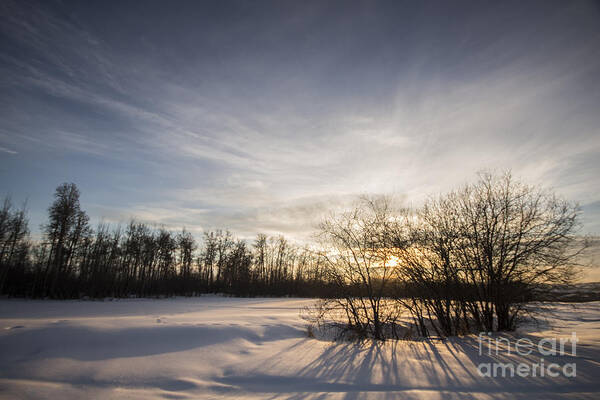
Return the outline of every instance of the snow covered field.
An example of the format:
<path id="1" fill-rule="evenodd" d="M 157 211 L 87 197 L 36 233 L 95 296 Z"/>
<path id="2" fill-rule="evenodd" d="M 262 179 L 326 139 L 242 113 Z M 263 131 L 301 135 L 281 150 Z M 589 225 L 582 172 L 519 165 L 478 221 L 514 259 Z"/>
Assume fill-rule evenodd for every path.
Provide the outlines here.
<path id="1" fill-rule="evenodd" d="M 0 300 L 0 398 L 63 399 L 106 398 L 166 399 L 228 398 L 416 398 L 439 399 L 472 398 L 480 399 L 497 398 L 547 399 L 558 398 L 600 398 L 600 302 L 577 304 L 555 304 L 548 315 L 550 324 L 543 324 L 534 332 L 521 332 L 532 340 L 568 337 L 575 331 L 579 340 L 576 355 L 542 356 L 537 349 L 525 357 L 503 347 L 497 352 L 480 354 L 477 336 L 447 340 L 399 341 L 371 344 L 335 343 L 308 338 L 304 321 L 299 318 L 299 309 L 313 301 L 293 299 L 245 299 L 213 297 L 156 300 L 142 299 L 111 301 L 48 301 Z M 482 363 L 537 363 L 543 356 L 545 363 L 576 363 L 576 376 L 480 377 L 477 368 Z"/>

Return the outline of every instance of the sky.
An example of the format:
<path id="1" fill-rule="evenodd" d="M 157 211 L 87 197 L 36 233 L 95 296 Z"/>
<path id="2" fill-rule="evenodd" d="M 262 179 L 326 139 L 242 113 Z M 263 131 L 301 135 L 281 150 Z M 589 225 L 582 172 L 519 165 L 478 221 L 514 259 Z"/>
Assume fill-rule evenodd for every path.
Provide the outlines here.
<path id="1" fill-rule="evenodd" d="M 258 233 L 281 233 L 294 240 L 306 240 L 323 214 L 349 204 L 357 195 L 391 193 L 410 206 L 475 179 L 477 170 L 508 170 L 525 181 L 550 188 L 583 208 L 583 233 L 600 234 L 600 3 L 581 1 L 477 1 L 471 2 L 381 1 L 47 1 L 39 2 L 3 0 L 0 6 L 0 195 L 10 195 L 15 203 L 27 202 L 33 232 L 43 223 L 55 188 L 62 182 L 75 182 L 81 190 L 81 203 L 93 222 L 126 222 L 131 218 L 176 229 L 183 227 L 199 235 L 203 230 L 224 228 L 248 239 Z"/>

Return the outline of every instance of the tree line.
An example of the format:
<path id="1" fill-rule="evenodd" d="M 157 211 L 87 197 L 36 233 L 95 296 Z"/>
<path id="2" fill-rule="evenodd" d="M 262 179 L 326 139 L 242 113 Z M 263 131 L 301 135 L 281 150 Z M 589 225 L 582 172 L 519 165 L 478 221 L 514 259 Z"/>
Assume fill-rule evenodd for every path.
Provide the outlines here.
<path id="1" fill-rule="evenodd" d="M 201 242 L 183 228 L 179 233 L 133 220 L 123 227 L 101 223 L 93 230 L 79 202 L 79 191 L 75 184 L 65 183 L 58 187 L 48 211 L 48 221 L 42 227 L 42 241 L 34 242 L 30 239 L 26 208 L 15 208 L 7 198 L 0 212 L 0 293 L 11 296 L 58 298 L 196 295 L 204 293 L 223 293 L 240 296 L 262 295 L 319 297 L 323 300 L 310 312 L 309 319 L 320 326 L 334 326 L 354 335 L 379 339 L 409 335 L 453 336 L 471 332 L 512 330 L 523 316 L 526 305 L 544 285 L 571 282 L 576 276 L 578 256 L 587 245 L 578 234 L 580 211 L 578 206 L 555 195 L 552 191 L 515 180 L 510 173 L 499 175 L 481 173 L 477 181 L 428 200 L 420 208 L 404 209 L 385 197 L 362 198 L 353 209 L 336 214 L 320 223 L 316 246 L 310 248 L 294 246 L 282 236 L 274 237 L 259 234 L 254 241 L 240 240 L 226 230 L 204 232 Z M 403 319 L 407 314 L 413 320 L 408 329 Z"/>
<path id="2" fill-rule="evenodd" d="M 5 199 L 0 215 L 0 293 L 6 295 L 64 299 L 71 298 L 132 297 L 186 295 L 196 295 L 204 293 L 223 293 L 241 296 L 273 295 L 316 296 L 324 293 L 327 287 L 322 263 L 313 251 L 292 244 L 282 236 L 274 237 L 259 234 L 253 244 L 236 238 L 230 232 L 219 230 L 204 233 L 200 244 L 188 230 L 173 232 L 163 227 L 154 227 L 133 220 L 123 227 L 101 223 L 94 229 L 90 226 L 88 214 L 81 208 L 79 188 L 71 182 L 57 186 L 53 201 L 48 210 L 48 221 L 42 227 L 42 240 L 36 244 L 30 239 L 26 208 L 15 208 L 9 198 Z"/>

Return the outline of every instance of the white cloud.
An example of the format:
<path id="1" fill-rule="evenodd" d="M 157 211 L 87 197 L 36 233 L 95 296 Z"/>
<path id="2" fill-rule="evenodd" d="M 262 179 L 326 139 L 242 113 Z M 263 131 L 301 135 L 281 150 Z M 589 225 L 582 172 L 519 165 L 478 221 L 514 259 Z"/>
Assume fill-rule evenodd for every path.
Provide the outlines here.
<path id="1" fill-rule="evenodd" d="M 15 151 L 2 147 L 0 147 L 0 152 L 3 152 L 11 154 L 19 154 L 17 153 L 19 152 Z"/>
<path id="2" fill-rule="evenodd" d="M 359 192 L 405 194 L 407 203 L 418 204 L 425 196 L 442 192 L 473 178 L 481 168 L 512 169 L 515 175 L 554 188 L 572 200 L 592 203 L 600 200 L 600 165 L 594 156 L 600 153 L 600 116 L 592 109 L 599 97 L 583 86 L 600 66 L 597 37 L 574 41 L 569 32 L 554 35 L 552 26 L 560 23 L 558 13 L 541 26 L 526 29 L 552 33 L 547 49 L 519 45 L 524 31 L 497 32 L 484 43 L 475 35 L 465 36 L 463 45 L 475 48 L 463 62 L 451 64 L 443 57 L 456 56 L 439 50 L 424 31 L 423 46 L 392 59 L 400 72 L 392 79 L 374 82 L 386 90 L 355 94 L 332 83 L 343 68 L 353 69 L 343 53 L 331 52 L 311 56 L 306 69 L 289 76 L 283 71 L 272 77 L 260 71 L 270 59 L 237 54 L 218 67 L 245 77 L 261 77 L 257 82 L 240 79 L 210 81 L 220 70 L 201 80 L 194 71 L 206 66 L 191 56 L 185 59 L 188 76 L 137 54 L 122 55 L 82 25 L 66 21 L 40 7 L 9 19 L 2 31 L 37 54 L 43 62 L 7 54 L 1 55 L 12 86 L 38 91 L 69 104 L 58 113 L 53 109 L 11 108 L 10 117 L 19 128 L 18 135 L 2 128 L 2 153 L 34 147 L 62 149 L 69 154 L 92 154 L 101 158 L 115 158 L 126 167 L 142 160 L 145 169 L 133 173 L 161 183 L 151 200 L 141 186 L 139 195 L 122 200 L 111 186 L 101 189 L 115 192 L 113 203 L 128 206 L 94 205 L 95 214 L 118 221 L 132 217 L 172 226 L 231 228 L 245 236 L 261 231 L 276 232 L 305 237 L 317 218 Z M 382 67 L 374 61 L 366 71 L 371 79 Z M 148 183 L 133 179 L 122 185 L 138 186 Z"/>

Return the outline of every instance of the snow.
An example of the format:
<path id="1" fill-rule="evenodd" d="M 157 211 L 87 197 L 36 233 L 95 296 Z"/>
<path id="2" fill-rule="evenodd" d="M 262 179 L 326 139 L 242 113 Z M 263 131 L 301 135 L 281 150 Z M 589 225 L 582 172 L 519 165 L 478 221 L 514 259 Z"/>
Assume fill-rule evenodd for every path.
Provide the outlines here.
<path id="1" fill-rule="evenodd" d="M 341 398 L 511 399 L 600 398 L 600 301 L 580 304 L 555 303 L 545 310 L 546 321 L 525 326 L 517 335 L 535 340 L 546 337 L 569 337 L 575 331 L 579 340 L 576 355 L 543 356 L 546 363 L 576 363 L 576 377 L 480 377 L 477 368 L 482 362 L 536 362 L 540 360 L 539 351 L 525 357 L 503 349 L 497 354 L 480 353 L 477 335 L 446 340 L 392 341 L 381 343 L 337 343 L 307 337 L 305 322 L 300 318 L 299 310 L 314 301 L 299 299 L 243 299 L 208 296 L 199 298 L 151 299 L 135 299 L 103 301 L 0 300 L 0 397 L 32 399 L 130 398 L 135 399 L 258 398 Z"/>

